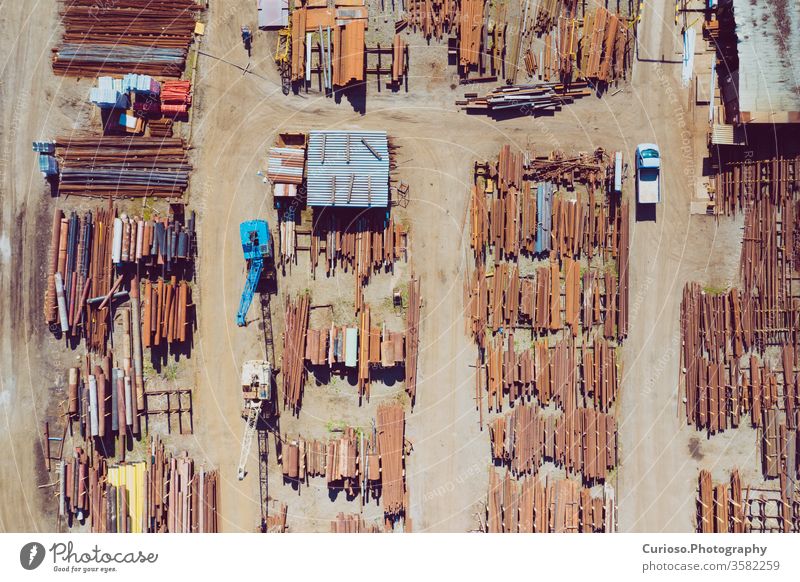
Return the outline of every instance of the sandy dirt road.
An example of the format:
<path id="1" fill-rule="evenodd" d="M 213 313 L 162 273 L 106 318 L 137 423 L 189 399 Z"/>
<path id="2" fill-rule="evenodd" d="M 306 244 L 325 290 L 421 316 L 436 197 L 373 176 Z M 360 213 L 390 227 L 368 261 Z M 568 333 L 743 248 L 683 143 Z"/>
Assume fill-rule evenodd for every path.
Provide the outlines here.
<path id="1" fill-rule="evenodd" d="M 41 298 L 43 293 L 44 247 L 37 225 L 51 222 L 50 199 L 46 196 L 30 142 L 41 138 L 44 127 L 61 125 L 64 119 L 52 108 L 64 96 L 57 93 L 60 82 L 50 73 L 49 48 L 55 28 L 55 16 L 49 2 L 3 2 L 0 6 L 0 110 L 0 196 L 2 203 L 0 211 L 0 447 L 4 451 L 0 471 L 0 531 L 53 531 L 53 508 L 43 507 L 51 491 L 36 489 L 46 479 L 41 454 L 40 429 L 49 401 L 49 387 L 54 380 L 43 350 L 45 346 L 41 326 Z"/>
<path id="2" fill-rule="evenodd" d="M 690 216 L 689 204 L 700 168 L 695 164 L 697 143 L 692 128 L 693 111 L 688 107 L 687 92 L 680 85 L 680 37 L 673 25 L 673 8 L 669 3 L 647 2 L 640 30 L 639 58 L 634 75 L 633 91 L 642 120 L 641 126 L 627 133 L 631 153 L 638 142 L 656 142 L 661 148 L 664 165 L 662 171 L 663 201 L 653 222 L 647 211 L 641 213 L 632 230 L 631 245 L 630 334 L 623 351 L 623 384 L 619 420 L 621 460 L 619 483 L 620 531 L 659 532 L 693 531 L 694 499 L 700 460 L 710 456 L 712 466 L 729 467 L 752 454 L 752 436 L 745 431 L 711 442 L 685 424 L 679 387 L 680 359 L 680 332 L 679 321 L 681 294 L 686 282 L 694 280 L 723 287 L 735 279 L 739 261 L 740 225 L 735 220 Z"/>

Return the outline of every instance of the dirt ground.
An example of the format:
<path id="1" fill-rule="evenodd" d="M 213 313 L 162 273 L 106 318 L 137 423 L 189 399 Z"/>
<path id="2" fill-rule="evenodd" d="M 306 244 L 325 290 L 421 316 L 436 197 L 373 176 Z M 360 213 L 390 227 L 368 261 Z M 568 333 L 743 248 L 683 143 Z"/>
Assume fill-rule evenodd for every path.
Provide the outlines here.
<path id="1" fill-rule="evenodd" d="M 395 179 L 409 183 L 411 201 L 398 215 L 409 223 L 409 262 L 373 278 L 366 294 L 380 319 L 401 330 L 401 320 L 387 301 L 394 289 L 407 282 L 412 270 L 421 277 L 423 299 L 418 394 L 413 413 L 407 415 L 407 433 L 414 446 L 406 467 L 413 531 L 458 532 L 474 530 L 486 494 L 490 457 L 487 431 L 481 431 L 473 398 L 475 347 L 466 335 L 463 314 L 463 285 L 468 245 L 464 226 L 473 161 L 493 158 L 504 142 L 541 153 L 555 149 L 591 151 L 598 147 L 632 154 L 638 142 L 658 142 L 665 162 L 664 200 L 654 221 L 631 218 L 631 331 L 622 355 L 623 383 L 618 412 L 622 462 L 617 485 L 620 531 L 691 531 L 698 463 L 720 472 L 734 466 L 751 467 L 755 435 L 746 430 L 731 431 L 710 439 L 687 427 L 678 413 L 679 340 L 678 319 L 681 289 L 688 279 L 722 286 L 736 274 L 740 223 L 688 215 L 695 171 L 683 140 L 681 118 L 691 130 L 686 91 L 680 88 L 671 4 L 646 2 L 634 82 L 602 97 L 586 97 L 553 116 L 495 121 L 458 112 L 453 101 L 478 88 L 452 87 L 454 68 L 446 66 L 446 46 L 411 36 L 410 92 L 378 91 L 373 78 L 368 81 L 365 101 L 323 98 L 319 93 L 283 96 L 272 58 L 275 34 L 256 31 L 248 73 L 232 65 L 247 66 L 238 28 L 246 22 L 255 30 L 255 11 L 250 0 L 212 1 L 202 51 L 199 61 L 192 136 L 194 165 L 189 202 L 198 213 L 198 276 L 194 295 L 199 318 L 190 367 L 194 372 L 194 435 L 175 440 L 203 463 L 221 469 L 221 529 L 231 532 L 253 532 L 259 527 L 259 486 L 255 443 L 247 464 L 249 475 L 241 482 L 235 476 L 243 428 L 239 380 L 242 361 L 266 355 L 257 302 L 251 309 L 247 328 L 237 328 L 234 318 L 245 276 L 238 231 L 239 222 L 259 217 L 277 223 L 268 186 L 257 172 L 266 169 L 266 151 L 279 132 L 334 128 L 386 130 L 397 149 Z M 0 107 L 2 114 L 2 220 L 0 234 L 0 404 L 5 457 L 0 469 L 0 531 L 45 531 L 55 529 L 52 489 L 36 489 L 53 479 L 43 471 L 38 439 L 41 415 L 53 413 L 65 364 L 77 354 L 66 352 L 42 325 L 41 310 L 46 248 L 53 203 L 37 170 L 29 142 L 87 122 L 86 83 L 52 76 L 48 49 L 58 39 L 54 0 L 39 1 L 35 10 L 8 2 L 0 14 L 3 55 Z M 281 416 L 280 433 L 322 438 L 336 422 L 368 427 L 381 400 L 403 397 L 403 382 L 390 377 L 374 386 L 373 399 L 359 408 L 355 388 L 346 378 L 318 385 L 311 374 L 299 418 Z M 336 303 L 333 313 L 314 312 L 342 324 L 354 322 L 352 274 L 312 278 L 304 252 L 288 275 L 280 278 L 271 307 L 276 354 L 280 358 L 284 297 L 308 289 L 315 305 Z M 282 482 L 271 436 L 269 497 L 288 503 L 291 531 L 325 531 L 332 516 L 360 509 L 341 494 L 332 500 L 321 479 L 298 490 Z M 381 520 L 380 508 L 373 502 L 362 510 L 366 521 Z M 633 182 L 625 182 L 626 195 L 633 196 Z"/>

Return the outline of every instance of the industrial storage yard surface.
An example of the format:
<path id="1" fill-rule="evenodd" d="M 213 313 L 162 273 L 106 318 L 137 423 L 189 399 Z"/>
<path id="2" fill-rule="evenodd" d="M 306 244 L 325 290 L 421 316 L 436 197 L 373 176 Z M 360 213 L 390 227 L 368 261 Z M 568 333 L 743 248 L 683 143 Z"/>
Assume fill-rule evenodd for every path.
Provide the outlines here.
<path id="1" fill-rule="evenodd" d="M 638 143 L 658 143 L 662 154 L 663 198 L 656 221 L 630 216 L 630 319 L 628 336 L 618 356 L 623 374 L 615 411 L 618 425 L 619 468 L 608 480 L 616 489 L 619 532 L 693 531 L 699 468 L 710 469 L 715 481 L 724 481 L 738 467 L 745 482 L 760 483 L 754 430 L 744 427 L 710 438 L 685 423 L 680 392 L 681 354 L 680 307 L 684 285 L 692 280 L 713 288 L 726 288 L 737 280 L 742 218 L 716 220 L 690 214 L 705 135 L 691 126 L 706 113 L 694 109 L 680 83 L 679 39 L 674 33 L 672 3 L 646 4 L 632 79 L 619 89 L 577 100 L 554 115 L 496 120 L 459 111 L 453 103 L 463 90 L 485 92 L 481 86 L 454 89 L 443 46 L 428 46 L 418 35 L 410 38 L 409 92 L 376 91 L 370 79 L 364 112 L 316 93 L 284 96 L 272 57 L 273 37 L 257 33 L 247 73 L 230 64 L 247 64 L 240 39 L 241 15 L 252 12 L 251 0 L 210 4 L 202 50 L 195 80 L 190 158 L 194 167 L 187 200 L 198 215 L 195 299 L 197 320 L 191 356 L 175 370 L 173 380 L 193 385 L 193 435 L 166 437 L 165 441 L 219 472 L 219 530 L 250 533 L 259 529 L 261 501 L 255 451 L 248 460 L 248 478 L 236 479 L 243 428 L 240 383 L 242 362 L 266 356 L 257 297 L 245 328 L 237 328 L 234 317 L 246 275 L 238 224 L 257 217 L 278 224 L 269 186 L 262 181 L 267 152 L 280 133 L 330 129 L 386 131 L 394 148 L 393 180 L 408 184 L 409 204 L 391 212 L 409 231 L 408 261 L 372 277 L 364 295 L 375 319 L 402 325 L 391 295 L 414 274 L 421 279 L 422 302 L 417 393 L 413 413 L 406 412 L 408 515 L 415 532 L 461 532 L 482 529 L 491 460 L 487 426 L 480 427 L 474 387 L 476 348 L 466 332 L 464 286 L 470 264 L 469 195 L 475 160 L 493 160 L 504 144 L 526 151 L 623 151 L 631 167 L 623 186 L 626 197 L 634 197 L 633 153 Z M 21 2 L 6 3 L 3 9 L 0 109 L 2 116 L 2 223 L 0 227 L 0 395 L 4 458 L 0 472 L 0 531 L 53 531 L 58 507 L 42 460 L 41 425 L 47 416 L 57 415 L 59 404 L 50 394 L 67 367 L 81 364 L 42 324 L 41 310 L 51 221 L 56 201 L 41 181 L 29 143 L 86 126 L 95 114 L 86 97 L 91 80 L 53 76 L 49 52 L 59 33 L 54 1 L 40 1 L 35 12 Z M 388 374 L 373 381 L 371 400 L 359 406 L 355 385 L 347 377 L 318 381 L 312 372 L 304 392 L 302 414 L 281 413 L 278 435 L 326 439 L 332 425 L 368 427 L 384 402 L 408 402 L 401 380 Z M 308 254 L 303 253 L 279 275 L 277 292 L 271 299 L 276 361 L 282 360 L 285 300 L 312 288 L 313 304 L 331 307 L 312 311 L 311 328 L 353 320 L 354 273 L 338 269 L 334 277 L 311 276 Z M 352 513 L 354 505 L 344 491 L 333 492 L 320 480 L 297 486 L 284 483 L 273 442 L 269 446 L 269 497 L 287 505 L 291 531 L 327 531 L 339 512 Z M 382 523 L 384 511 L 373 501 L 360 510 L 365 523 Z"/>

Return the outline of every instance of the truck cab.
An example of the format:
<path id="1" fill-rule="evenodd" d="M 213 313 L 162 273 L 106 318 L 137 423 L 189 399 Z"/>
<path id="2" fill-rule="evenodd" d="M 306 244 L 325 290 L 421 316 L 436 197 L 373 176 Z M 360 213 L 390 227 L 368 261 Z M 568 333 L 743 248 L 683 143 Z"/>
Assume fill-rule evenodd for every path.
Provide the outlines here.
<path id="1" fill-rule="evenodd" d="M 660 151 L 656 144 L 645 143 L 637 145 L 636 154 L 636 170 L 637 202 L 640 204 L 656 204 L 661 202 L 660 179 L 660 168 L 661 164 Z"/>

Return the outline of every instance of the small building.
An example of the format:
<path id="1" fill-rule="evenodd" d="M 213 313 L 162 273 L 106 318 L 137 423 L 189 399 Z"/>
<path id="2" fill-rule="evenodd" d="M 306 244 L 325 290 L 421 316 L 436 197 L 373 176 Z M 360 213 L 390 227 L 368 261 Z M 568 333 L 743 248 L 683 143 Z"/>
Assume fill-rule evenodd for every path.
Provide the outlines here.
<path id="1" fill-rule="evenodd" d="M 720 0 L 719 11 L 731 10 L 726 18 L 731 19 L 735 34 L 737 67 L 731 67 L 728 77 L 722 70 L 720 86 L 726 106 L 728 122 L 736 124 L 800 124 L 800 66 L 797 59 L 800 54 L 800 13 L 795 2 L 783 0 L 776 2 L 755 2 L 751 0 Z"/>
<path id="2" fill-rule="evenodd" d="M 268 29 L 283 28 L 288 26 L 289 18 L 289 0 L 257 0 L 258 22 L 259 29 Z"/>
<path id="3" fill-rule="evenodd" d="M 313 131 L 309 133 L 306 160 L 307 200 L 308 206 L 327 207 L 381 208 L 389 205 L 389 153 L 387 133 L 380 131 Z"/>

